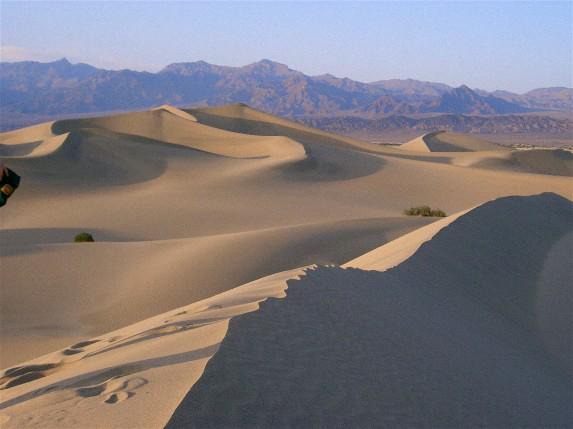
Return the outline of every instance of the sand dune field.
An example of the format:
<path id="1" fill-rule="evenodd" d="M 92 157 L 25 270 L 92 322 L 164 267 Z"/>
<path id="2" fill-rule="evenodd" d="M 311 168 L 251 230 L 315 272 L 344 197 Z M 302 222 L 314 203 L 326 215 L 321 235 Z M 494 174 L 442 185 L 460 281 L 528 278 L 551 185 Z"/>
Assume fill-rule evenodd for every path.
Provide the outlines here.
<path id="1" fill-rule="evenodd" d="M 21 186 L 0 211 L 0 426 L 4 428 L 363 427 L 569 427 L 573 422 L 572 318 L 573 154 L 564 150 L 512 150 L 466 136 L 441 132 L 427 134 L 399 147 L 380 146 L 320 131 L 239 104 L 220 107 L 184 110 L 165 105 L 148 111 L 51 122 L 0 134 L 0 160 L 23 177 Z M 421 205 L 445 210 L 447 218 L 404 216 L 404 209 Z M 95 243 L 74 243 L 75 234 L 92 233 Z"/>

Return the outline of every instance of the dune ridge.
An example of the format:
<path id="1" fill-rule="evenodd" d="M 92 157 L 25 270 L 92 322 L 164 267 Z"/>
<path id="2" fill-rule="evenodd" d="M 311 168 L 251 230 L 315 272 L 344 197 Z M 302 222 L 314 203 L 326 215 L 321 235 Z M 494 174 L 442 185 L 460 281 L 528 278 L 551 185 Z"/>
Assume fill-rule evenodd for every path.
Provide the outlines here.
<path id="1" fill-rule="evenodd" d="M 399 146 L 403 151 L 429 154 L 433 153 L 442 154 L 454 153 L 455 155 L 448 159 L 450 163 L 457 166 L 531 173 L 538 174 L 546 174 L 566 176 L 573 176 L 573 153 L 567 150 L 559 149 L 536 148 L 528 150 L 511 150 L 506 147 L 471 136 L 441 131 L 435 131 L 423 135 Z"/>
<path id="2" fill-rule="evenodd" d="M 270 115 L 242 104 L 236 104 L 220 107 L 193 109 L 185 110 L 195 116 L 199 122 L 227 130 L 259 135 L 284 135 L 304 143 L 312 142 L 339 147 L 349 147 L 356 150 L 381 156 L 450 164 L 457 166 L 520 172 L 569 176 L 573 176 L 573 156 L 569 151 L 563 150 L 534 149 L 526 155 L 518 151 L 472 136 L 443 131 L 430 132 L 397 147 L 381 146 L 319 130 L 315 130 L 293 121 L 274 118 Z"/>
<path id="3" fill-rule="evenodd" d="M 301 145 L 289 139 L 278 137 L 264 138 L 234 133 L 203 126 L 189 113 L 168 105 L 164 105 L 149 111 L 128 113 L 109 116 L 56 121 L 3 134 L 0 155 L 7 158 L 14 157 L 34 157 L 51 155 L 61 148 L 69 134 L 81 135 L 87 132 L 99 130 L 104 132 L 145 138 L 151 140 L 174 144 L 214 154 L 236 158 L 276 157 L 304 157 L 305 153 Z M 38 146 L 31 153 L 20 155 L 26 147 L 32 144 Z"/>
<path id="4" fill-rule="evenodd" d="M 500 145 L 471 136 L 452 133 L 441 130 L 428 133 L 399 146 L 400 149 L 412 151 L 425 152 L 465 152 L 488 151 L 508 151 L 509 149 Z"/>
<path id="5" fill-rule="evenodd" d="M 231 320 L 226 338 L 200 378 L 177 409 L 167 427 L 288 427 L 304 425 L 336 427 L 344 426 L 497 427 L 567 427 L 572 420 L 573 374 L 546 344 L 540 331 L 526 321 L 540 310 L 531 302 L 514 313 L 510 300 L 528 301 L 531 290 L 545 287 L 534 282 L 551 248 L 571 231 L 572 202 L 551 194 L 529 197 L 506 197 L 480 206 L 452 219 L 427 242 L 428 234 L 409 234 L 410 240 L 417 241 L 418 250 L 393 269 L 383 272 L 362 270 L 364 261 L 367 268 L 387 269 L 386 256 L 393 253 L 392 242 L 376 250 L 379 266 L 369 260 L 346 264 L 346 268 L 320 267 L 289 286 L 286 299 L 268 301 L 256 312 Z M 560 333 L 562 359 L 571 355 L 571 312 L 562 312 L 555 318 L 551 336 Z M 571 281 L 560 283 L 557 295 L 571 303 Z M 462 251 L 472 246 L 496 248 L 498 253 Z M 528 245 L 541 247 L 526 262 Z M 518 221 L 506 219 L 517 209 L 521 214 Z M 528 235 L 533 227 L 544 230 Z M 501 235 L 483 233 L 492 229 Z M 512 255 L 501 262 L 503 253 Z M 547 223 L 538 221 L 548 215 Z"/>

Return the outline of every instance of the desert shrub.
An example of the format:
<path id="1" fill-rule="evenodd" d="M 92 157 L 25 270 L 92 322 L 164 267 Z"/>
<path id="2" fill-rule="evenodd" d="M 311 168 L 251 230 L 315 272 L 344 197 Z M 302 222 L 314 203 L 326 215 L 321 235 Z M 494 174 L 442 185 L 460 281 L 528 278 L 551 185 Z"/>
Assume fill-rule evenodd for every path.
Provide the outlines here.
<path id="1" fill-rule="evenodd" d="M 77 242 L 93 242 L 95 241 L 93 237 L 90 233 L 84 232 L 83 232 L 76 235 L 74 241 Z"/>
<path id="2" fill-rule="evenodd" d="M 429 216 L 436 217 L 445 217 L 447 216 L 445 212 L 439 209 L 436 209 L 431 211 L 431 215 Z"/>
<path id="3" fill-rule="evenodd" d="M 404 214 L 410 216 L 414 216 L 435 217 L 446 217 L 446 213 L 439 209 L 432 209 L 428 206 L 419 206 L 417 207 L 413 207 L 404 211 Z"/>

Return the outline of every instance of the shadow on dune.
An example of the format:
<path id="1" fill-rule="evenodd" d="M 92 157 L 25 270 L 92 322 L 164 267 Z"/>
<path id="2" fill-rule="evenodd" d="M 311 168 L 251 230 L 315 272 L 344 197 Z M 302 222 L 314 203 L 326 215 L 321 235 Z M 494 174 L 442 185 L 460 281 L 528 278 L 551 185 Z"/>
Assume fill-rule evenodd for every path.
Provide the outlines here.
<path id="1" fill-rule="evenodd" d="M 352 144 L 346 143 L 343 137 L 336 138 L 320 134 L 319 129 L 314 133 L 281 124 L 238 117 L 224 116 L 216 114 L 212 114 L 201 110 L 189 109 L 188 112 L 197 118 L 200 123 L 213 127 L 233 132 L 253 135 L 266 136 L 286 136 L 304 144 L 322 143 L 339 147 L 341 146 L 354 147 Z"/>
<path id="2" fill-rule="evenodd" d="M 307 148 L 307 158 L 300 161 L 284 164 L 277 167 L 276 171 L 282 178 L 295 180 L 316 182 L 348 180 L 367 176 L 375 173 L 384 167 L 385 162 L 382 158 L 359 152 L 345 149 L 339 149 L 331 147 L 325 147 L 315 144 L 311 149 Z"/>
<path id="3" fill-rule="evenodd" d="M 253 135 L 266 136 L 284 136 L 292 139 L 304 145 L 308 155 L 307 159 L 282 165 L 277 170 L 282 177 L 306 181 L 330 181 L 345 180 L 367 176 L 375 173 L 384 167 L 384 160 L 380 157 L 373 156 L 346 142 L 341 136 L 340 139 L 320 134 L 305 131 L 279 124 L 242 118 L 237 118 L 217 115 L 198 110 L 187 110 L 203 124 L 228 131 Z"/>
<path id="4" fill-rule="evenodd" d="M 31 142 L 14 145 L 0 144 L 0 157 L 10 157 L 25 156 L 31 153 L 35 149 L 42 144 L 42 140 L 38 141 Z"/>
<path id="5" fill-rule="evenodd" d="M 286 300 L 271 300 L 263 304 L 260 310 L 232 320 L 228 334 L 219 351 L 209 363 L 204 374 L 176 410 L 166 428 L 271 427 L 566 427 L 571 420 L 570 398 L 573 391 L 570 383 L 545 362 L 537 350 L 525 348 L 515 350 L 513 338 L 517 331 L 501 317 L 492 316 L 466 298 L 424 293 L 423 288 L 393 279 L 389 274 L 332 268 L 321 268 L 303 280 L 290 282 Z"/>
<path id="6" fill-rule="evenodd" d="M 260 311 L 232 319 L 221 348 L 208 364 L 204 374 L 176 410 L 167 428 L 245 427 L 567 427 L 572 420 L 573 383 L 566 362 L 570 348 L 571 313 L 565 313 L 552 321 L 566 328 L 548 330 L 561 336 L 557 349 L 548 349 L 537 327 L 539 279 L 547 253 L 572 229 L 573 204 L 551 193 L 531 197 L 508 197 L 485 204 L 446 227 L 409 259 L 387 272 L 321 267 L 297 281 L 290 281 L 286 299 L 263 302 Z M 571 280 L 552 291 L 563 300 L 571 299 Z"/>
<path id="7" fill-rule="evenodd" d="M 119 135 L 113 136 L 94 130 L 83 129 L 71 132 L 59 149 L 49 154 L 39 157 L 19 159 L 11 159 L 10 164 L 28 182 L 36 182 L 40 185 L 74 187 L 96 187 L 132 184 L 150 180 L 163 174 L 166 168 L 167 151 L 183 151 L 187 149 L 164 147 L 151 140 L 138 137 L 123 138 Z"/>

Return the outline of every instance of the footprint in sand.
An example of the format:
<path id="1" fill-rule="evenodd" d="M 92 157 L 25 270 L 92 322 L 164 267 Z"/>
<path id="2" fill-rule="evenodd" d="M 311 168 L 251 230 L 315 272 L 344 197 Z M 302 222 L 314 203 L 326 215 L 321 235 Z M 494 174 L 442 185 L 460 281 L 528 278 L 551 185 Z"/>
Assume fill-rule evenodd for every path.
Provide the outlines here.
<path id="1" fill-rule="evenodd" d="M 76 394 L 82 398 L 103 397 L 103 402 L 110 404 L 116 404 L 135 395 L 134 389 L 135 390 L 148 383 L 146 379 L 139 377 L 128 379 L 124 379 L 113 377 L 112 378 L 98 384 L 97 384 L 76 389 Z"/>
<path id="2" fill-rule="evenodd" d="M 110 404 L 114 404 L 122 401 L 129 398 L 132 394 L 128 392 L 116 392 L 118 393 L 113 393 L 108 396 L 104 401 L 106 403 Z"/>
<path id="3" fill-rule="evenodd" d="M 4 390 L 16 386 L 42 378 L 49 374 L 52 370 L 59 366 L 59 364 L 51 363 L 42 364 L 22 366 L 10 368 L 4 371 L 4 373 L 0 379 L 0 390 Z"/>
<path id="4" fill-rule="evenodd" d="M 101 340 L 98 339 L 94 340 L 89 340 L 77 343 L 69 347 L 72 349 L 83 349 L 88 346 L 96 343 L 100 341 Z"/>
<path id="5" fill-rule="evenodd" d="M 79 342 L 75 344 L 70 346 L 66 349 L 62 351 L 62 355 L 69 356 L 74 355 L 85 352 L 86 350 L 85 348 L 96 343 L 100 342 L 102 340 L 97 339 L 95 340 L 90 340 Z"/>

